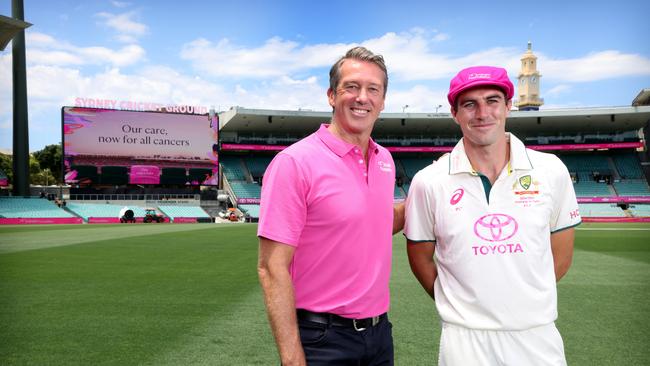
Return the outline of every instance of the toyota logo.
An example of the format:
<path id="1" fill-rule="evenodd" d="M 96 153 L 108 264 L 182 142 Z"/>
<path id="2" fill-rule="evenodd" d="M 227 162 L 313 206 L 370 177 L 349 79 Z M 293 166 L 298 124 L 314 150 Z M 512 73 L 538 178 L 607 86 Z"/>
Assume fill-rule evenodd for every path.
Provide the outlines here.
<path id="1" fill-rule="evenodd" d="M 507 240 L 514 236 L 518 230 L 518 224 L 514 218 L 505 214 L 489 214 L 483 216 L 476 221 L 474 225 L 474 232 L 476 236 L 486 241 L 495 242 Z"/>

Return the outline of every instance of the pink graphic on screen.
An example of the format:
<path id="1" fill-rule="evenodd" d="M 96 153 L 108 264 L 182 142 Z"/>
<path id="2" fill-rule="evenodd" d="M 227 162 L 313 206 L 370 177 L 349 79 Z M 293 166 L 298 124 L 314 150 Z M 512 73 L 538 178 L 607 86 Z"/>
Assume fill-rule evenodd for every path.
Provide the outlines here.
<path id="1" fill-rule="evenodd" d="M 138 165 L 132 165 L 129 176 L 129 184 L 160 184 L 160 168 L 156 166 Z"/>

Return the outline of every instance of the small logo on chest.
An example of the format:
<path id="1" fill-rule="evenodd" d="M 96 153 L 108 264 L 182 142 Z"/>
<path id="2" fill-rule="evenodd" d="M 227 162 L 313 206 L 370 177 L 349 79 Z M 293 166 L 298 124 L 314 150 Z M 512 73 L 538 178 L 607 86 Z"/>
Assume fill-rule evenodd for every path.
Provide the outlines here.
<path id="1" fill-rule="evenodd" d="M 380 170 L 386 172 L 392 172 L 392 164 L 382 161 L 378 161 L 378 165 Z"/>
<path id="2" fill-rule="evenodd" d="M 531 175 L 525 175 L 518 178 L 513 184 L 512 189 L 515 195 L 539 195 L 539 186 L 541 185 L 539 181 L 533 179 Z"/>

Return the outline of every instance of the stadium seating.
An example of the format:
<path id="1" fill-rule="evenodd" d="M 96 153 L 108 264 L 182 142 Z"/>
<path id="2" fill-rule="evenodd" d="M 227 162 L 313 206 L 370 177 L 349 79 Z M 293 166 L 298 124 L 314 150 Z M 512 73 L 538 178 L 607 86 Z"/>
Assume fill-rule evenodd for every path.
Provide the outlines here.
<path id="1" fill-rule="evenodd" d="M 579 206 L 580 213 L 582 217 L 628 217 L 623 210 L 615 204 L 603 203 L 580 203 Z"/>
<path id="2" fill-rule="evenodd" d="M 394 189 L 394 198 L 397 199 L 404 199 L 406 198 L 406 194 L 404 192 L 401 187 L 395 186 Z"/>
<path id="3" fill-rule="evenodd" d="M 220 156 L 220 163 L 223 169 L 223 173 L 229 181 L 246 181 L 246 174 L 242 165 L 241 159 L 239 157 L 229 156 Z"/>
<path id="4" fill-rule="evenodd" d="M 628 209 L 634 217 L 650 217 L 650 204 L 632 204 L 634 205 L 630 205 Z"/>
<path id="5" fill-rule="evenodd" d="M 617 154 L 613 156 L 613 160 L 618 171 L 619 175 L 622 179 L 639 179 L 643 178 L 643 174 L 638 157 L 633 153 L 625 153 L 621 154 Z"/>
<path id="6" fill-rule="evenodd" d="M 66 207 L 87 221 L 90 218 L 120 218 L 120 212 L 124 205 L 91 203 L 69 202 Z M 140 218 L 144 217 L 145 212 L 144 208 L 136 206 L 128 205 L 128 208 L 132 210 L 136 218 Z"/>
<path id="7" fill-rule="evenodd" d="M 578 172 L 578 181 L 574 185 L 575 192 L 578 197 L 609 197 L 615 195 L 610 186 L 605 183 L 600 183 L 595 181 L 591 173 L 585 172 Z"/>
<path id="8" fill-rule="evenodd" d="M 163 214 L 169 217 L 172 221 L 176 218 L 205 218 L 209 219 L 211 218 L 201 207 L 195 206 L 186 206 L 164 205 L 159 205 L 158 208 Z"/>
<path id="9" fill-rule="evenodd" d="M 569 155 L 557 155 L 565 164 L 570 172 L 582 172 L 597 173 L 601 175 L 611 174 L 611 170 L 607 156 L 601 155 L 571 154 Z"/>
<path id="10" fill-rule="evenodd" d="M 229 183 L 235 195 L 239 198 L 261 198 L 261 186 L 256 183 L 249 183 L 243 182 L 233 181 Z"/>
<path id="11" fill-rule="evenodd" d="M 258 157 L 248 157 L 244 160 L 250 172 L 253 177 L 259 177 L 263 176 L 263 175 L 271 161 L 273 157 L 262 156 Z"/>
<path id="12" fill-rule="evenodd" d="M 7 218 L 73 218 L 75 216 L 56 205 L 54 201 L 50 201 L 44 198 L 16 197 L 0 197 L 0 217 Z"/>
<path id="13" fill-rule="evenodd" d="M 424 158 L 400 158 L 399 160 L 404 169 L 405 172 L 408 177 L 411 178 L 420 170 L 429 165 L 435 160 L 431 157 L 426 157 Z"/>
<path id="14" fill-rule="evenodd" d="M 627 180 L 623 180 L 619 182 L 614 182 L 614 187 L 617 192 L 619 196 L 650 196 L 650 189 L 647 182 L 643 179 L 629 179 Z"/>
<path id="15" fill-rule="evenodd" d="M 252 218 L 256 218 L 255 219 L 259 218 L 259 213 L 260 207 L 259 205 L 249 204 L 241 204 L 237 206 L 241 211 L 247 214 Z"/>

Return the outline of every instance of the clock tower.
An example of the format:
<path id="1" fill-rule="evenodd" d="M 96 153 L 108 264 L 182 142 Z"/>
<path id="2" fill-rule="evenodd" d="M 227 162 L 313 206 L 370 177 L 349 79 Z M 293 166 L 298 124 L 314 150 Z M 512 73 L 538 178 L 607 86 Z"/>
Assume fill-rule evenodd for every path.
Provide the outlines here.
<path id="1" fill-rule="evenodd" d="M 514 103 L 520 111 L 533 110 L 539 110 L 539 106 L 543 105 L 543 100 L 540 96 L 540 78 L 541 76 L 537 69 L 537 58 L 532 52 L 532 44 L 529 40 L 526 53 L 521 57 L 521 69 L 518 78 L 518 100 Z"/>

